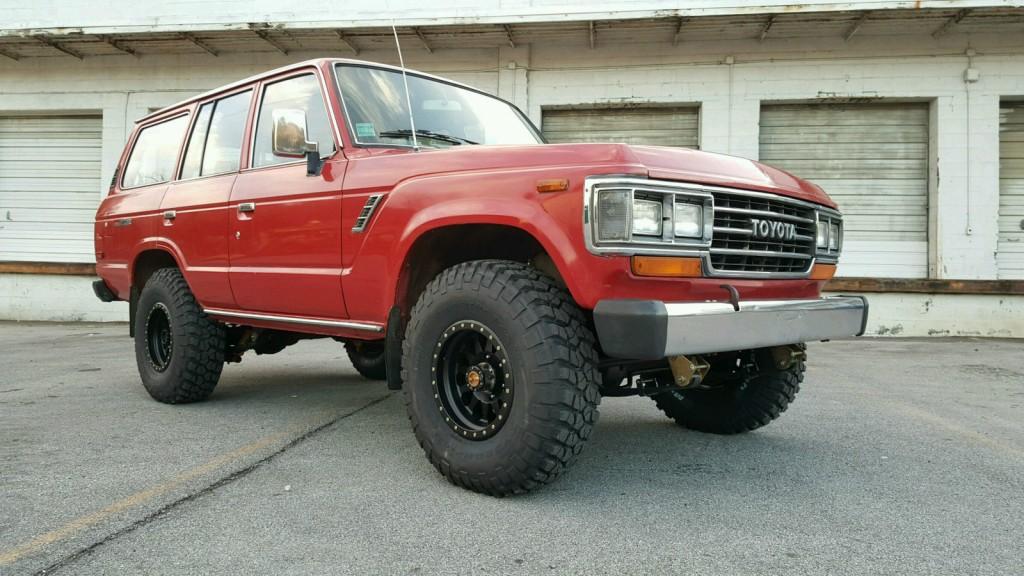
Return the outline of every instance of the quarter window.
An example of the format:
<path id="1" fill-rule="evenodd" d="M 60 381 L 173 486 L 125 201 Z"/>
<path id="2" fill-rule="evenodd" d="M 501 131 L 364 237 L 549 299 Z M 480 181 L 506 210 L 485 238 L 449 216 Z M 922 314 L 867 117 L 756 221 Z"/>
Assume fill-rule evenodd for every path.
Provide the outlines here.
<path id="1" fill-rule="evenodd" d="M 187 126 L 187 116 L 184 115 L 161 123 L 143 128 L 140 132 L 127 163 L 122 181 L 122 188 L 131 188 L 167 182 L 172 179 L 181 142 Z"/>
<path id="2" fill-rule="evenodd" d="M 311 74 L 291 78 L 268 85 L 264 90 L 263 97 L 260 107 L 254 143 L 253 160 L 253 167 L 267 166 L 284 163 L 295 162 L 295 158 L 277 156 L 273 154 L 272 140 L 273 111 L 287 109 L 301 110 L 306 114 L 307 140 L 317 142 L 321 156 L 330 155 L 334 150 L 334 143 L 327 111 L 316 76 Z"/>
<path id="3" fill-rule="evenodd" d="M 200 108 L 183 164 L 181 179 L 234 172 L 239 169 L 241 146 L 252 91 L 250 90 L 205 104 Z"/>

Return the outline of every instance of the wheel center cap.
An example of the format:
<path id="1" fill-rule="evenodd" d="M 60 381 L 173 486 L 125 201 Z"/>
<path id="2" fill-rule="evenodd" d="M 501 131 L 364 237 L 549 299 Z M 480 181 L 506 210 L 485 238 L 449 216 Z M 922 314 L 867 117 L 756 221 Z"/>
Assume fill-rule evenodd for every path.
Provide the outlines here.
<path id="1" fill-rule="evenodd" d="M 475 391 L 481 387 L 483 383 L 483 376 L 478 368 L 474 367 L 467 372 L 466 379 L 467 385 L 469 389 Z"/>

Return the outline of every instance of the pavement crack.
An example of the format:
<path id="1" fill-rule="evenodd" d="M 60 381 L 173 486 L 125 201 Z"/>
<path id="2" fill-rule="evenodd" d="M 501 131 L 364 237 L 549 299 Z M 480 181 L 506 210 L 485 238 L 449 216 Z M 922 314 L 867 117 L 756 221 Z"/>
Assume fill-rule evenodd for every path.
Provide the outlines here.
<path id="1" fill-rule="evenodd" d="M 36 576 L 49 575 L 92 553 L 102 546 L 139 529 L 186 504 L 200 498 L 247 476 L 265 464 L 272 461 L 290 449 L 315 436 L 342 421 L 382 402 L 393 396 L 390 392 L 347 413 L 341 414 L 330 420 L 297 436 L 273 452 L 245 467 L 220 478 L 200 489 L 164 505 L 155 511 L 113 532 L 93 543 L 67 555 L 61 559 L 36 572 Z"/>

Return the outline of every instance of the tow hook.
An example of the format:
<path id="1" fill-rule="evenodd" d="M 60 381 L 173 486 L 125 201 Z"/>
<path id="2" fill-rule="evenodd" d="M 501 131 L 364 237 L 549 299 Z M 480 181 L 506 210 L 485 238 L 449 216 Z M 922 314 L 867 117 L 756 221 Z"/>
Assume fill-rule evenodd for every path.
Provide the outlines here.
<path id="1" fill-rule="evenodd" d="M 786 370 L 799 361 L 805 361 L 807 357 L 805 345 L 801 344 L 795 344 L 793 345 L 779 346 L 771 348 L 771 353 L 775 367 L 779 370 Z"/>
<path id="2" fill-rule="evenodd" d="M 707 374 L 710 368 L 710 364 L 700 356 L 687 357 L 679 354 L 679 356 L 670 356 L 668 359 L 672 372 L 675 385 L 681 388 L 690 388 L 700 386 Z"/>

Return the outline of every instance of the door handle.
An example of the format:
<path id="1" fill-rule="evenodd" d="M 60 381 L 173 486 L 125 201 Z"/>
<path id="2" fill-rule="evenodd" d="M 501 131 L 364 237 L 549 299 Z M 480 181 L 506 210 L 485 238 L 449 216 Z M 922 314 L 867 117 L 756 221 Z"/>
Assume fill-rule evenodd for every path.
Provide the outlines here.
<path id="1" fill-rule="evenodd" d="M 176 217 L 176 211 L 174 210 L 166 210 L 163 214 L 163 218 L 166 220 L 174 220 Z"/>
<path id="2" fill-rule="evenodd" d="M 244 203 L 240 203 L 238 206 L 238 212 L 243 213 L 251 213 L 255 211 L 256 207 L 255 203 L 251 202 Z"/>

